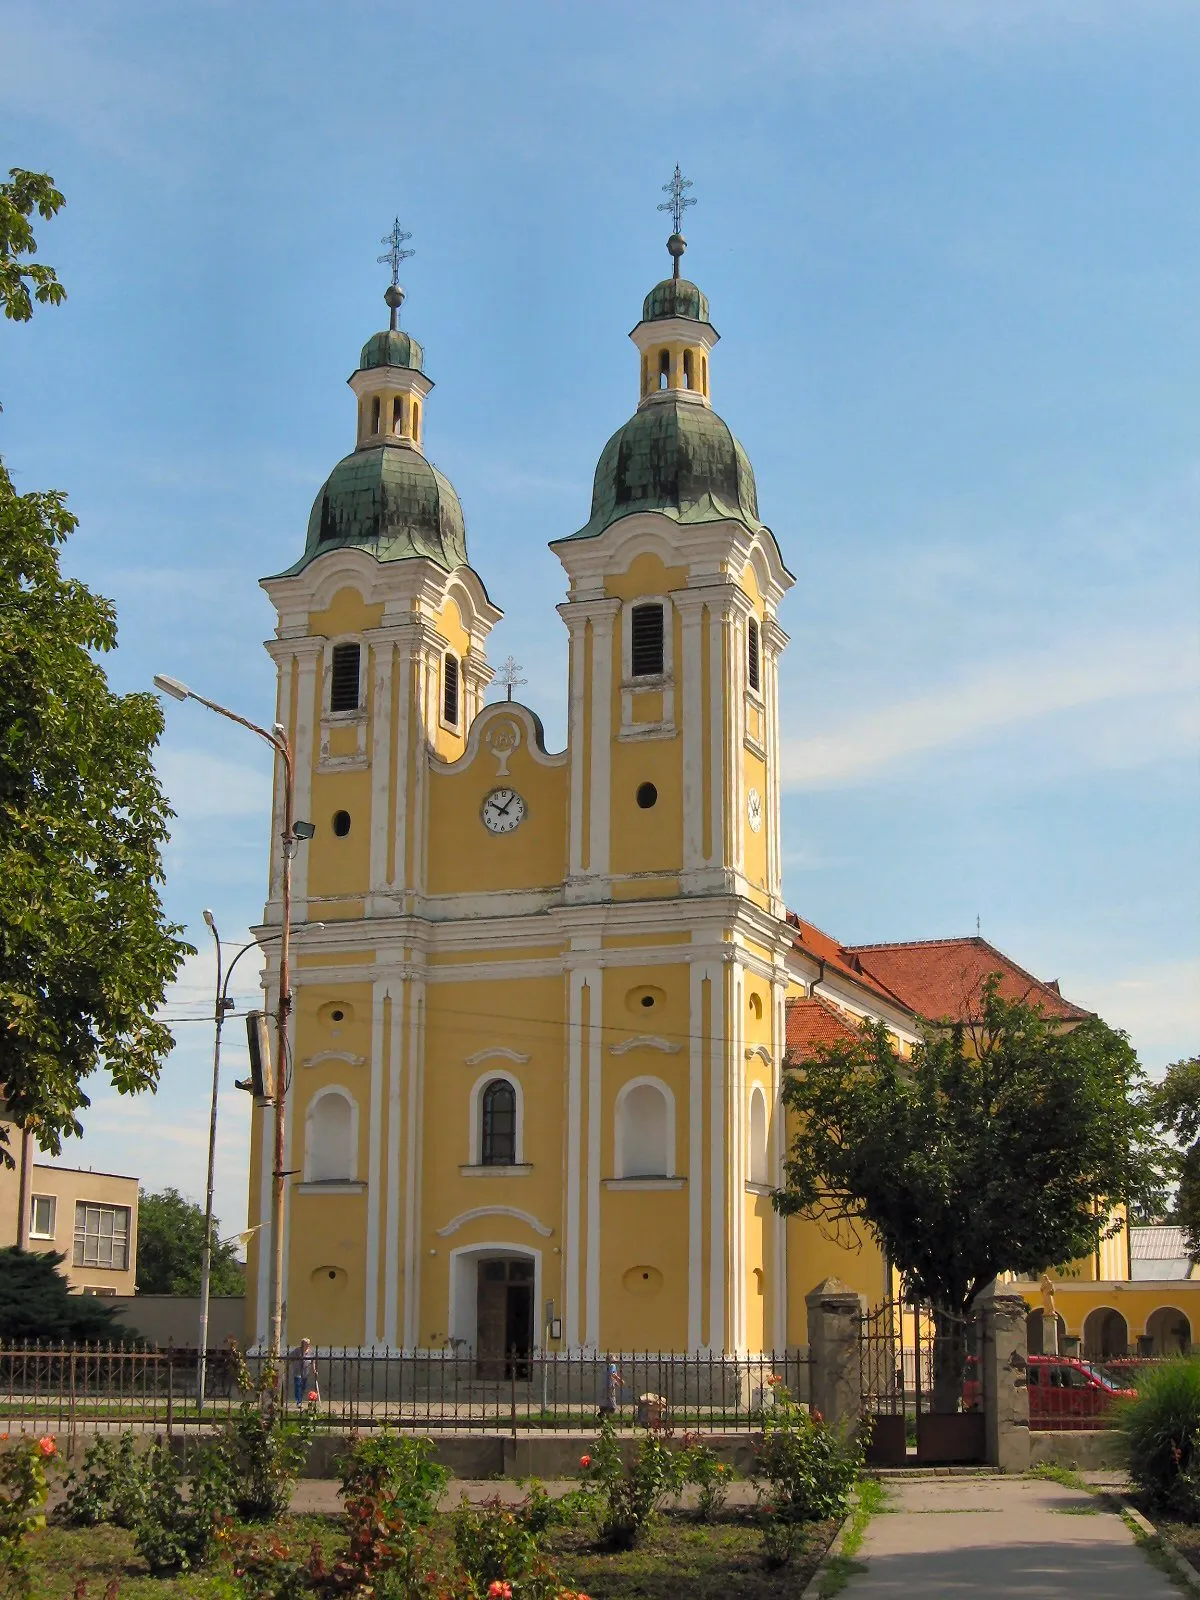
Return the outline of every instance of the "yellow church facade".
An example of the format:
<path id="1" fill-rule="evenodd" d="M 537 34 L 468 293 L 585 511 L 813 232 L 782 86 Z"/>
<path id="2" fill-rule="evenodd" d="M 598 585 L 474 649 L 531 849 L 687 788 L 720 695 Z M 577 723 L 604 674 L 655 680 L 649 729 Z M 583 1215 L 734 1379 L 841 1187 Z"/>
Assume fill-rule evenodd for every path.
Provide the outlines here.
<path id="1" fill-rule="evenodd" d="M 278 714 L 296 753 L 296 814 L 317 824 L 293 862 L 294 922 L 316 924 L 295 946 L 287 1115 L 285 1285 L 287 1336 L 336 1347 L 468 1351 L 482 1360 L 511 1349 L 752 1351 L 806 1343 L 804 1294 L 832 1271 L 878 1300 L 885 1278 L 877 1252 L 846 1253 L 770 1207 L 786 1147 L 780 1096 L 787 1002 L 815 985 L 848 1016 L 881 1015 L 904 1042 L 916 1037 L 909 1009 L 805 946 L 781 899 L 779 660 L 787 642 L 777 611 L 794 580 L 758 508 L 753 469 L 713 405 L 716 334 L 703 293 L 679 273 L 684 240 L 672 234 L 673 275 L 652 288 L 635 329 L 637 409 L 601 453 L 588 523 L 551 544 L 566 572 L 567 748 L 547 751 L 536 712 L 511 698 L 488 702 L 487 637 L 501 614 L 468 559 L 462 512 L 452 487 L 423 453 L 429 381 L 420 345 L 396 324 L 402 291 L 388 290 L 392 327 L 370 338 L 350 382 L 357 404 L 357 443 L 317 495 L 302 558 L 263 584 L 277 611 Z M 271 1160 L 269 1107 L 254 1109 L 250 1217 L 268 1216 Z M 266 1332 L 269 1263 L 256 1234 L 248 1266 L 247 1338 Z M 270 937 L 280 919 L 278 842 L 263 927 L 269 1005 L 277 1001 Z"/>

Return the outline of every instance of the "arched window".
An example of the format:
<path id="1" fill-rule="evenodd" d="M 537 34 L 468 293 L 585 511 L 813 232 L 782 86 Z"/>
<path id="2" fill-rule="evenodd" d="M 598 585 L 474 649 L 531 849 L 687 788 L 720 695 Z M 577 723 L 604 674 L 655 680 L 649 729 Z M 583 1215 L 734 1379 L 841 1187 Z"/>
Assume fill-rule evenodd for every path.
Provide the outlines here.
<path id="1" fill-rule="evenodd" d="M 458 659 L 448 651 L 443 659 L 443 721 L 451 727 L 457 728 L 459 724 L 460 672 Z"/>
<path id="2" fill-rule="evenodd" d="M 669 350 L 663 349 L 659 356 L 659 390 L 665 390 L 669 385 L 670 359 Z"/>
<path id="3" fill-rule="evenodd" d="M 686 350 L 683 356 L 683 379 L 684 387 L 689 390 L 694 387 L 693 378 L 693 359 L 691 350 Z"/>
<path id="4" fill-rule="evenodd" d="M 514 1165 L 516 1160 L 517 1111 L 515 1090 L 507 1079 L 495 1079 L 486 1086 L 481 1096 L 481 1137 L 480 1164 L 487 1166 Z"/>
<path id="5" fill-rule="evenodd" d="M 336 644 L 332 650 L 330 660 L 330 688 L 329 708 L 332 713 L 358 710 L 360 703 L 360 677 L 361 649 L 358 643 Z"/>
<path id="6" fill-rule="evenodd" d="M 415 442 L 419 442 L 420 434 L 420 407 L 417 401 L 414 400 L 412 404 L 412 437 Z"/>
<path id="7" fill-rule="evenodd" d="M 706 356 L 701 356 L 701 363 L 702 387 L 702 392 L 706 397 L 708 394 L 708 381 L 707 360 Z"/>
<path id="8" fill-rule="evenodd" d="M 756 619 L 752 618 L 748 622 L 747 641 L 747 670 L 749 687 L 756 692 L 761 690 L 760 628 Z"/>
<path id="9" fill-rule="evenodd" d="M 672 1176 L 674 1167 L 674 1103 L 669 1089 L 657 1080 L 641 1079 L 626 1085 L 618 1095 L 616 1122 L 616 1177 L 623 1178 Z"/>
<path id="10" fill-rule="evenodd" d="M 769 1183 L 768 1126 L 766 1099 L 761 1086 L 755 1085 L 751 1092 L 749 1107 L 748 1132 L 748 1170 L 750 1183 L 765 1185 Z"/>
<path id="11" fill-rule="evenodd" d="M 308 1182 L 354 1181 L 356 1174 L 354 1143 L 356 1117 L 354 1103 L 344 1090 L 333 1088 L 321 1091 L 310 1103 L 306 1118 L 306 1130 L 304 1176 Z"/>
<path id="12" fill-rule="evenodd" d="M 392 430 L 393 434 L 399 436 L 403 434 L 403 397 L 398 395 L 393 398 L 393 407 Z"/>
<path id="13" fill-rule="evenodd" d="M 371 429 L 372 433 L 377 435 L 380 431 L 381 401 L 377 396 L 372 403 L 372 425 Z"/>

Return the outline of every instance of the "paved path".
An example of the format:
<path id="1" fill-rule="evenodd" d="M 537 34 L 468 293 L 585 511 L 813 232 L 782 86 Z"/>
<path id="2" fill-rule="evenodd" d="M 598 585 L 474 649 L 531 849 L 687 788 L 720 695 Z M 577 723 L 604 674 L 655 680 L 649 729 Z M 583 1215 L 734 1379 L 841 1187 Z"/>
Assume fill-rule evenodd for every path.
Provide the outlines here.
<path id="1" fill-rule="evenodd" d="M 997 1477 L 888 1481 L 888 1510 L 871 1519 L 858 1557 L 868 1568 L 850 1579 L 845 1600 L 910 1600 L 916 1596 L 947 1600 L 969 1595 L 974 1600 L 1125 1600 L 1178 1600 L 1178 1592 L 1168 1578 L 1150 1563 L 1119 1516 L 1094 1496 L 1047 1481 Z"/>

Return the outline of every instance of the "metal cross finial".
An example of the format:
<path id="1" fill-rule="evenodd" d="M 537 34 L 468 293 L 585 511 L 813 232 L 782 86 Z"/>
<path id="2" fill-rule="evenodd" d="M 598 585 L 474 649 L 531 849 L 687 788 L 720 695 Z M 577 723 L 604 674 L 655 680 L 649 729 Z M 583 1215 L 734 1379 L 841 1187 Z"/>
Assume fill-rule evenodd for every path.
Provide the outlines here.
<path id="1" fill-rule="evenodd" d="M 499 670 L 496 680 L 498 685 L 507 689 L 506 700 L 511 701 L 513 697 L 513 688 L 524 684 L 528 681 L 519 675 L 522 666 L 516 662 L 513 656 L 509 655 Z"/>
<path id="2" fill-rule="evenodd" d="M 392 275 L 391 281 L 393 287 L 398 286 L 398 274 L 401 261 L 415 254 L 415 250 L 402 248 L 403 244 L 412 237 L 411 233 L 401 229 L 398 217 L 396 217 L 391 232 L 380 241 L 388 246 L 388 250 L 377 258 L 378 262 L 390 264 Z"/>
<path id="3" fill-rule="evenodd" d="M 676 164 L 672 178 L 668 184 L 662 186 L 663 192 L 669 195 L 670 199 L 658 205 L 659 211 L 669 211 L 672 215 L 674 233 L 681 234 L 683 217 L 685 209 L 696 204 L 696 199 L 685 195 L 684 191 L 692 187 L 692 181 L 682 176 L 680 165 Z"/>

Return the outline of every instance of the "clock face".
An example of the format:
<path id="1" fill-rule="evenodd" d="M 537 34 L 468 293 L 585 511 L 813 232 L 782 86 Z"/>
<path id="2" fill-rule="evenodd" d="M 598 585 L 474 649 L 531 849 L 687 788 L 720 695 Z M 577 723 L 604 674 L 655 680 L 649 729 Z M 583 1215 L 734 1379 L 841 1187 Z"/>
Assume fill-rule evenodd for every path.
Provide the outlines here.
<path id="1" fill-rule="evenodd" d="M 756 833 L 760 831 L 762 823 L 762 801 L 761 796 L 757 789 L 751 788 L 747 794 L 747 820 L 752 831 Z"/>
<path id="2" fill-rule="evenodd" d="M 509 788 L 497 788 L 486 796 L 481 809 L 481 818 L 486 828 L 495 834 L 502 834 L 514 831 L 525 816 L 526 807 L 523 798 L 515 791 Z"/>

